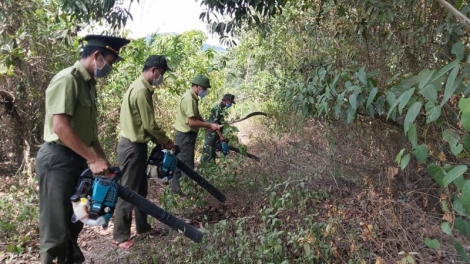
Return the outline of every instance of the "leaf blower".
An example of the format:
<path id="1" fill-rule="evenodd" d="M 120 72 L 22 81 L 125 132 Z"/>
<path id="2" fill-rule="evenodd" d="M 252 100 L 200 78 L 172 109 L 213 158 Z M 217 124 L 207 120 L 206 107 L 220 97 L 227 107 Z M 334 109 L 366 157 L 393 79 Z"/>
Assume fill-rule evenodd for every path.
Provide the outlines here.
<path id="1" fill-rule="evenodd" d="M 199 230 L 179 219 L 133 191 L 117 183 L 117 182 L 122 175 L 118 167 L 110 167 L 108 171 L 115 176 L 112 179 L 105 176 L 94 176 L 90 169 L 86 169 L 81 175 L 75 193 L 71 198 L 74 213 L 71 220 L 74 222 L 81 221 L 85 224 L 92 226 L 101 226 L 104 228 L 108 228 L 108 223 L 114 212 L 118 197 L 130 203 L 175 230 L 182 233 L 195 242 L 200 242 L 204 236 Z"/>
<path id="2" fill-rule="evenodd" d="M 170 151 L 163 149 L 161 145 L 156 145 L 152 150 L 147 162 L 147 176 L 155 179 L 159 181 L 167 184 L 173 177 L 177 167 L 190 178 L 193 180 L 217 199 L 223 203 L 226 199 L 225 195 L 220 192 L 219 190 L 206 180 L 199 174 L 195 171 L 189 167 L 176 157 L 180 150 L 179 146 L 175 146 L 175 150 L 172 154 Z"/>
<path id="3" fill-rule="evenodd" d="M 239 148 L 233 146 L 228 144 L 228 140 L 224 141 L 221 141 L 219 139 L 216 143 L 216 151 L 220 151 L 221 152 L 225 155 L 228 155 L 230 151 L 233 151 L 240 154 L 244 155 L 245 154 L 241 152 Z M 246 156 L 250 158 L 259 162 L 262 159 L 258 157 L 257 156 L 250 153 L 246 153 Z"/>

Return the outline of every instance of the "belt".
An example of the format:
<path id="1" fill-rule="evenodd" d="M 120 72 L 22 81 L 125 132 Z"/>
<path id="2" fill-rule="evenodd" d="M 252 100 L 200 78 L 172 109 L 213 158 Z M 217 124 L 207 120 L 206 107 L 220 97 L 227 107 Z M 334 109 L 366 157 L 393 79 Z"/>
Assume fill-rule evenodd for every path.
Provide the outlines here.
<path id="1" fill-rule="evenodd" d="M 64 150 L 65 151 L 70 154 L 75 155 L 83 159 L 83 157 L 82 157 L 78 154 L 68 147 L 63 145 L 56 142 L 45 142 L 45 144 L 47 144 L 49 146 L 56 148 L 60 148 Z"/>
<path id="2" fill-rule="evenodd" d="M 139 145 L 143 145 L 147 146 L 147 142 L 132 142 L 129 138 L 123 137 L 121 137 L 121 140 L 127 141 L 129 143 Z"/>
<path id="3" fill-rule="evenodd" d="M 196 135 L 197 137 L 198 133 L 193 131 L 185 132 L 177 131 L 175 132 L 185 134 Z"/>

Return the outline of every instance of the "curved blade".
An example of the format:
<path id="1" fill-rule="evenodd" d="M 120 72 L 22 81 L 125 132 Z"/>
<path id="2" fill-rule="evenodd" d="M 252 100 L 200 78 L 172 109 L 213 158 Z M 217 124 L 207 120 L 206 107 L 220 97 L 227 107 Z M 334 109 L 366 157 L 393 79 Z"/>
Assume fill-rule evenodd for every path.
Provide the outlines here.
<path id="1" fill-rule="evenodd" d="M 253 112 L 244 117 L 240 119 L 229 122 L 228 123 L 228 124 L 232 124 L 240 122 L 245 120 L 251 117 L 259 115 L 266 116 L 267 116 L 267 114 L 263 112 Z"/>

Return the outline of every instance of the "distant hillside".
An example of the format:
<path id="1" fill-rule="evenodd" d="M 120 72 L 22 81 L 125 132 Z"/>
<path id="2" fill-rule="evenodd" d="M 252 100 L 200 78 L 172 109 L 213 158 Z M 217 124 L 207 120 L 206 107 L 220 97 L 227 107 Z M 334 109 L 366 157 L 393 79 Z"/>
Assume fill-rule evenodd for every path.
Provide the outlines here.
<path id="1" fill-rule="evenodd" d="M 226 49 L 220 46 L 208 45 L 210 44 L 203 43 L 203 49 L 202 47 L 203 51 L 204 51 L 210 48 L 212 48 L 217 51 L 220 52 L 225 52 L 226 50 Z"/>
<path id="2" fill-rule="evenodd" d="M 204 51 L 211 48 L 218 52 L 225 52 L 226 50 L 225 48 L 220 46 L 212 45 L 205 43 L 203 43 L 203 45 L 202 50 Z M 179 35 L 178 33 L 174 32 L 165 32 L 163 33 L 158 34 L 160 35 Z M 150 36 L 149 36 L 146 38 L 147 42 L 150 38 Z"/>

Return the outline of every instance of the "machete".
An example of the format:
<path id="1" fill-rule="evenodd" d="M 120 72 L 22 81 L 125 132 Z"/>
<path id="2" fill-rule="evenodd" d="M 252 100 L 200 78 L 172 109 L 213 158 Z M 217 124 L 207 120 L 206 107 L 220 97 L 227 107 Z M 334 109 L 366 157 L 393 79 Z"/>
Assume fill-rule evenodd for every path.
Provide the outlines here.
<path id="1" fill-rule="evenodd" d="M 259 115 L 266 116 L 267 116 L 267 114 L 263 112 L 253 112 L 244 117 L 240 119 L 235 120 L 230 122 L 228 122 L 228 124 L 232 124 L 240 122 L 245 120 L 251 117 Z"/>

